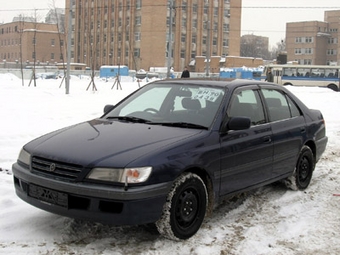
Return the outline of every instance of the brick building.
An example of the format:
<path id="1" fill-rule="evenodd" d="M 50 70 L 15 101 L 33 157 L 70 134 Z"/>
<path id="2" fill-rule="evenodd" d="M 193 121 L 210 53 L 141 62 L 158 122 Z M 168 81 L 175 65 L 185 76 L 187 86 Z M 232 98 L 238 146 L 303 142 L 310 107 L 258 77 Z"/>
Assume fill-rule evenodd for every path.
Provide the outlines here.
<path id="1" fill-rule="evenodd" d="M 169 27 L 172 27 L 171 64 L 176 71 L 180 71 L 197 57 L 206 56 L 226 56 L 230 55 L 239 56 L 240 50 L 241 0 L 215 0 L 211 1 L 201 0 L 173 0 L 173 10 L 169 8 L 171 1 L 163 0 L 156 1 L 152 0 L 104 0 L 100 1 L 90 0 L 72 0 L 72 47 L 71 62 L 84 63 L 93 68 L 97 69 L 103 65 L 114 65 L 121 64 L 135 70 L 143 69 L 147 70 L 151 67 L 167 67 L 168 59 Z M 191 65 L 191 71 L 204 68 L 204 66 Z M 69 12 L 66 12 L 66 24 L 68 24 Z M 70 6 L 70 0 L 66 0 L 66 7 Z M 170 13 L 174 15 L 170 22 Z"/>
<path id="2" fill-rule="evenodd" d="M 54 24 L 37 23 L 33 22 L 17 21 L 0 25 L 0 58 L 3 62 L 4 67 L 8 63 L 16 63 L 23 62 L 29 65 L 34 62 L 48 64 L 62 61 L 62 54 L 64 41 L 63 34 L 58 33 L 57 26 Z M 61 40 L 59 40 L 59 36 L 61 36 Z"/>
<path id="3" fill-rule="evenodd" d="M 314 21 L 296 22 L 286 23 L 286 48 L 288 61 L 294 61 L 300 64 L 315 65 L 328 65 L 333 64 L 340 65 L 340 10 L 336 10 L 332 11 L 326 11 L 324 15 L 324 21 Z"/>

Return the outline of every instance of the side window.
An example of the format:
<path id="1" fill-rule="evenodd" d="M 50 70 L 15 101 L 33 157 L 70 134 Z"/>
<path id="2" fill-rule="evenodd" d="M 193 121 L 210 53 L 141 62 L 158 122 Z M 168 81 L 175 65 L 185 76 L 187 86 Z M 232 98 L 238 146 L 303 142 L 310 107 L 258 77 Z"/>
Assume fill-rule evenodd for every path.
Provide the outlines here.
<path id="1" fill-rule="evenodd" d="M 268 89 L 262 89 L 262 90 L 267 108 L 268 109 L 269 119 L 271 122 L 291 118 L 290 108 L 288 105 L 287 99 L 286 99 L 285 95 L 280 92 L 276 90 Z"/>
<path id="2" fill-rule="evenodd" d="M 234 117 L 238 116 L 249 117 L 252 125 L 257 125 L 265 123 L 265 118 L 262 104 L 257 90 L 248 89 L 246 90 L 240 90 L 236 91 L 232 97 L 231 102 L 229 106 L 228 113 L 228 117 Z"/>
<path id="3" fill-rule="evenodd" d="M 301 112 L 300 111 L 294 102 L 288 97 L 287 97 L 290 110 L 291 114 L 291 117 L 297 117 L 301 115 Z"/>

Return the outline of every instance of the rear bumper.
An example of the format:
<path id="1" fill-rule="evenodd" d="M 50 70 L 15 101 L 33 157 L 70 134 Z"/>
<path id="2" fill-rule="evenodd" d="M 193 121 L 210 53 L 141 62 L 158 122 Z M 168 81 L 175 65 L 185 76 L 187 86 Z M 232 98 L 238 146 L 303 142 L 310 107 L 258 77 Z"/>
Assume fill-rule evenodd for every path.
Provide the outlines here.
<path id="1" fill-rule="evenodd" d="M 73 218 L 101 222 L 114 225 L 137 225 L 155 222 L 160 218 L 166 198 L 172 184 L 171 182 L 141 187 L 130 188 L 126 191 L 121 187 L 114 187 L 88 183 L 69 183 L 43 177 L 32 174 L 29 170 L 16 163 L 12 167 L 16 193 L 21 199 L 30 204 L 41 209 L 57 214 Z"/>

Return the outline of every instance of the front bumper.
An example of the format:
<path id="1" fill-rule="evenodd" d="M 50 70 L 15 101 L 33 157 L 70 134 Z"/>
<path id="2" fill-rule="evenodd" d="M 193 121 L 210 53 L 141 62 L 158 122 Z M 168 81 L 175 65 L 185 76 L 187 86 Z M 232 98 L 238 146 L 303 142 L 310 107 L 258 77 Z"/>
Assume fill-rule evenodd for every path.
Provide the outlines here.
<path id="1" fill-rule="evenodd" d="M 131 187 L 125 191 L 123 187 L 114 187 L 88 183 L 70 183 L 44 177 L 33 174 L 27 169 L 17 163 L 12 165 L 12 170 L 14 177 L 14 184 L 16 193 L 21 199 L 30 204 L 41 209 L 57 214 L 73 218 L 105 223 L 115 225 L 137 225 L 151 223 L 156 221 L 160 218 L 167 195 L 172 185 L 171 182 L 139 187 Z"/>

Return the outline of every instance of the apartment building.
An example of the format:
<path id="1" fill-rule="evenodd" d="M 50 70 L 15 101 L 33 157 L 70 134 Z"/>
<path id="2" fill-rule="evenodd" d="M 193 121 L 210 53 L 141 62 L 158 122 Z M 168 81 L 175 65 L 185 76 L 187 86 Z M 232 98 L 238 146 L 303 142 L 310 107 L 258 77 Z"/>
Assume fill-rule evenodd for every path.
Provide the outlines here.
<path id="1" fill-rule="evenodd" d="M 26 66 L 32 64 L 33 62 L 40 63 L 49 64 L 62 61 L 62 54 L 64 41 L 63 34 L 58 33 L 57 25 L 53 24 L 40 23 L 21 21 L 12 22 L 0 25 L 0 58 L 4 67 L 8 64 L 13 63 L 19 63 L 24 62 Z"/>
<path id="2" fill-rule="evenodd" d="M 336 10 L 332 11 L 326 11 L 324 15 L 324 21 L 314 21 L 296 22 L 286 23 L 286 43 L 287 57 L 288 61 L 294 61 L 300 64 L 315 65 L 340 65 L 340 10 Z"/>
<path id="3" fill-rule="evenodd" d="M 144 69 L 148 71 L 150 67 L 165 67 L 168 63 L 168 56 L 171 57 L 171 65 L 176 71 L 180 71 L 191 63 L 191 71 L 204 71 L 204 66 L 193 65 L 195 58 L 205 56 L 226 56 L 231 55 L 240 56 L 241 0 L 157 0 L 72 0 L 72 47 L 71 62 L 85 63 L 90 67 L 96 69 L 103 65 L 125 65 L 134 70 Z M 70 6 L 70 0 L 66 0 L 66 7 Z M 66 21 L 70 15 L 66 10 Z M 170 36 L 171 41 L 169 46 Z"/>

